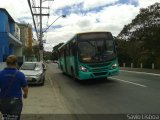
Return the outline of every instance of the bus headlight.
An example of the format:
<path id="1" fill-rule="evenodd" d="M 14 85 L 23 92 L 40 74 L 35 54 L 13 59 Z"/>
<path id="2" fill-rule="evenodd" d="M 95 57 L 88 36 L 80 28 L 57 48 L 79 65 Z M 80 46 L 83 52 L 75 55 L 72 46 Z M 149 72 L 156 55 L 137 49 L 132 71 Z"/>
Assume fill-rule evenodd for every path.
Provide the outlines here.
<path id="1" fill-rule="evenodd" d="M 113 64 L 111 68 L 113 69 L 119 66 L 117 65 L 119 64 L 114 63 L 116 64 Z"/>
<path id="2" fill-rule="evenodd" d="M 80 66 L 79 69 L 84 72 L 88 72 L 88 69 L 83 66 Z"/>

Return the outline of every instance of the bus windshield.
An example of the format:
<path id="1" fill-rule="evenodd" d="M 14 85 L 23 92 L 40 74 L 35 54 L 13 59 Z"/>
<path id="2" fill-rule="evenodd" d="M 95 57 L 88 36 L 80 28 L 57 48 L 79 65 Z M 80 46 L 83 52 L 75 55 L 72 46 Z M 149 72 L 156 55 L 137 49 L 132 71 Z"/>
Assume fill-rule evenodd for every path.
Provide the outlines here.
<path id="1" fill-rule="evenodd" d="M 82 62 L 92 63 L 97 62 L 104 62 L 112 59 L 116 57 L 116 56 L 113 40 L 99 39 L 95 39 L 97 40 L 84 40 L 79 42 L 78 45 L 78 49 L 79 53 L 78 51 L 79 60 Z"/>

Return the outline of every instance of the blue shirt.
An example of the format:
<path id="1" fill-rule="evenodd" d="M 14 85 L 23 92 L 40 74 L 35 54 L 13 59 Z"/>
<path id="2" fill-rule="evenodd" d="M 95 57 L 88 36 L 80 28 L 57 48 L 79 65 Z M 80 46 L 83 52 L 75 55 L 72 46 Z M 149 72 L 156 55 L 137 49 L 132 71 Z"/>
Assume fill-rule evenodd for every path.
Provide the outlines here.
<path id="1" fill-rule="evenodd" d="M 4 70 L 0 71 L 0 98 L 3 98 L 5 96 L 5 98 L 11 98 L 15 97 L 18 98 L 22 98 L 22 90 L 21 90 L 22 88 L 27 86 L 27 82 L 25 78 L 25 75 L 21 72 L 19 71 L 15 68 L 5 68 Z M 8 85 L 12 83 L 10 81 L 12 81 L 13 80 L 13 81 L 12 84 L 13 85 Z M 9 90 L 7 90 L 8 88 L 8 86 L 10 86 Z M 15 74 L 16 73 L 16 74 L 15 78 L 14 76 Z M 7 94 L 6 93 L 6 91 L 8 91 Z M 14 78 L 14 81 L 13 78 L 13 76 Z M 6 96 L 4 95 L 6 94 Z M 16 72 L 17 71 L 17 74 Z"/>

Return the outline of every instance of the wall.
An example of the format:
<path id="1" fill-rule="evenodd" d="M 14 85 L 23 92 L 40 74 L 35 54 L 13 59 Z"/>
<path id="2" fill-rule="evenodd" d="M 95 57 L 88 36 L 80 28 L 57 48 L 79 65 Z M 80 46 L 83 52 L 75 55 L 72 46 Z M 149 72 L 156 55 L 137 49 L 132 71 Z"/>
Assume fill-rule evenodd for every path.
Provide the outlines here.
<path id="1" fill-rule="evenodd" d="M 9 46 L 9 54 L 14 54 L 14 46 L 15 45 L 11 44 Z"/>
<path id="2" fill-rule="evenodd" d="M 15 30 L 14 35 L 19 41 L 20 39 L 20 29 L 18 25 L 16 24 L 15 23 L 15 29 L 14 27 Z"/>
<path id="3" fill-rule="evenodd" d="M 0 32 L 0 61 L 1 63 L 3 61 L 3 57 L 7 56 L 8 54 L 9 56 L 9 45 L 8 47 L 9 42 L 9 38 L 7 32 Z"/>
<path id="4" fill-rule="evenodd" d="M 2 47 L 0 44 L 0 62 L 4 61 L 3 60 Z M 1 37 L 0 40 L 1 42 Z"/>
<path id="5" fill-rule="evenodd" d="M 28 47 L 31 48 L 32 48 L 32 26 L 28 25 Z"/>
<path id="6" fill-rule="evenodd" d="M 20 27 L 20 40 L 22 41 L 23 47 L 27 47 L 27 46 L 28 36 L 27 38 L 28 34 L 28 28 L 27 30 L 26 25 L 22 24 L 17 25 Z"/>
<path id="7" fill-rule="evenodd" d="M 19 47 L 15 47 L 14 50 L 15 50 L 14 53 L 16 56 L 23 56 L 22 53 L 22 47 L 21 46 Z"/>
<path id="8" fill-rule="evenodd" d="M 15 50 L 17 54 L 18 55 L 22 55 L 22 48 L 20 49 L 21 48 L 16 48 L 15 45 L 12 45 L 17 43 L 13 40 L 11 44 L 10 42 L 9 35 L 10 32 L 14 37 L 15 33 L 16 32 L 17 37 L 17 39 L 20 39 L 20 28 L 19 30 L 18 26 L 15 26 L 15 22 L 14 21 L 8 13 L 8 12 L 2 9 L 0 9 L 0 62 L 3 62 L 8 55 L 11 54 L 15 54 Z M 15 28 L 18 28 L 16 29 L 17 31 L 16 30 L 15 32 Z"/>
<path id="9" fill-rule="evenodd" d="M 7 32 L 8 30 L 8 17 L 5 13 L 4 11 L 0 11 L 0 32 Z"/>
<path id="10" fill-rule="evenodd" d="M 10 33 L 13 35 L 14 35 L 15 29 L 15 23 L 11 22 L 9 22 Z"/>

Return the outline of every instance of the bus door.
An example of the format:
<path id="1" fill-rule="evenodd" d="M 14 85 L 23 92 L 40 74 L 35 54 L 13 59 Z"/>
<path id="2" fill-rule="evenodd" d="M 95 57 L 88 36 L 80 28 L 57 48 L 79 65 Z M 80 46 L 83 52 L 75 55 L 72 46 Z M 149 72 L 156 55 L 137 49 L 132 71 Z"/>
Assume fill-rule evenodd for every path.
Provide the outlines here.
<path id="1" fill-rule="evenodd" d="M 64 49 L 64 60 L 65 68 L 65 72 L 68 73 L 67 66 L 67 58 L 65 57 L 67 57 L 66 53 L 66 49 Z"/>

